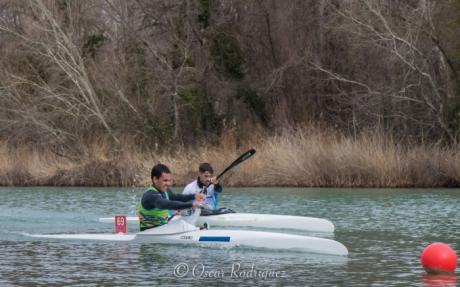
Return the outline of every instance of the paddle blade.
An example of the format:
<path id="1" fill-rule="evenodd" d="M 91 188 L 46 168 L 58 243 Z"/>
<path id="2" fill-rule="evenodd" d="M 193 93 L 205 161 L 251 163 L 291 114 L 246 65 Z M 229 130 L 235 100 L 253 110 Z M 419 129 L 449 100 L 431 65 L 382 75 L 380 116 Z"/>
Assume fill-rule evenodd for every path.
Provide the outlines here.
<path id="1" fill-rule="evenodd" d="M 254 149 L 250 149 L 239 157 L 234 161 L 223 171 L 217 176 L 217 180 L 218 179 L 221 177 L 228 171 L 241 163 L 246 160 L 253 156 L 256 152 L 256 150 Z"/>

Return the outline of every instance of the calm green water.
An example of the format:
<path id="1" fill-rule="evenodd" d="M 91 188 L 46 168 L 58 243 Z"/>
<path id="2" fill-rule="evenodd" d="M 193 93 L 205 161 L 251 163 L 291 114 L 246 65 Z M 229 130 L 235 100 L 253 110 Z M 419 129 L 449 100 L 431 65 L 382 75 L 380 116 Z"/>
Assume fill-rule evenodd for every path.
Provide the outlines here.
<path id="1" fill-rule="evenodd" d="M 121 286 L 192 285 L 205 284 L 209 286 L 233 285 L 244 286 L 266 285 L 283 286 L 456 286 L 457 277 L 442 279 L 425 276 L 419 262 L 419 257 L 424 247 L 432 242 L 441 241 L 450 244 L 456 251 L 460 250 L 460 189 L 295 189 L 251 188 L 225 189 L 221 197 L 221 205 L 243 212 L 270 213 L 319 217 L 331 220 L 336 226 L 335 234 L 305 234 L 332 238 L 341 242 L 348 247 L 350 254 L 347 258 L 240 248 L 226 249 L 130 243 L 115 243 L 60 241 L 42 241 L 25 237 L 20 233 L 64 233 L 113 232 L 113 226 L 97 222 L 97 218 L 119 214 L 134 215 L 135 203 L 143 190 L 112 188 L 0 188 L 0 286 Z M 195 267 L 195 277 L 191 272 L 183 278 L 174 277 L 174 268 L 179 264 L 187 264 L 191 270 Z M 238 278 L 230 272 L 238 268 L 249 273 L 253 268 L 262 272 L 256 279 L 242 275 Z M 204 269 L 211 278 L 199 277 Z M 135 230 L 137 226 L 131 226 L 130 230 Z"/>

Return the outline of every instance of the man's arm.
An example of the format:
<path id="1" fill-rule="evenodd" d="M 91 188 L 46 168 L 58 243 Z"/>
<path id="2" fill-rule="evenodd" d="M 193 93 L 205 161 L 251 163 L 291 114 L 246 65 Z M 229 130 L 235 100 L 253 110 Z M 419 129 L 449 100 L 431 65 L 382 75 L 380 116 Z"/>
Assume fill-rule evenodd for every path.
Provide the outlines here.
<path id="1" fill-rule="evenodd" d="M 214 191 L 219 193 L 222 192 L 223 188 L 221 184 L 219 183 L 215 185 L 214 186 Z"/>
<path id="2" fill-rule="evenodd" d="M 183 209 L 192 208 L 193 206 L 193 202 L 185 202 L 165 199 L 158 194 L 154 194 L 146 193 L 142 198 L 142 205 L 147 209 L 157 208 L 164 209 L 179 210 Z M 193 200 L 195 196 L 191 195 L 191 200 Z"/>
<path id="3" fill-rule="evenodd" d="M 213 177 L 212 179 L 211 177 L 211 184 L 215 185 L 214 186 L 213 189 L 214 187 L 214 192 L 221 193 L 223 189 L 222 186 L 218 180 L 217 177 Z"/>
<path id="4" fill-rule="evenodd" d="M 177 201 L 184 202 L 192 200 L 195 200 L 195 194 L 178 194 L 174 193 L 170 190 L 168 190 L 168 196 L 170 199 L 171 200 Z"/>

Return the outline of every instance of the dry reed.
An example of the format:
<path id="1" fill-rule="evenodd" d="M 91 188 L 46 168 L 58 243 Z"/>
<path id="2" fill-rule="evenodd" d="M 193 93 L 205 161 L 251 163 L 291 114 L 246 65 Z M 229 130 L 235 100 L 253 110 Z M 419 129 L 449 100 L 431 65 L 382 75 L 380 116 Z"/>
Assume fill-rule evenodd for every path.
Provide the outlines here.
<path id="1" fill-rule="evenodd" d="M 429 145 L 403 145 L 376 133 L 363 134 L 354 138 L 347 138 L 330 131 L 313 128 L 295 129 L 276 136 L 257 136 L 250 143 L 240 144 L 241 148 L 236 148 L 237 144 L 234 135 L 228 133 L 223 136 L 221 145 L 211 147 L 203 145 L 198 148 L 188 148 L 180 147 L 167 153 L 159 154 L 138 151 L 126 141 L 121 151 L 114 153 L 111 146 L 103 140 L 87 144 L 82 156 L 76 161 L 49 152 L 39 151 L 31 147 L 12 148 L 0 142 L 0 185 L 13 186 L 35 185 L 82 186 L 144 186 L 149 184 L 149 175 L 151 166 L 159 162 L 166 164 L 171 168 L 176 186 L 182 186 L 196 177 L 199 162 L 209 162 L 214 165 L 216 171 L 221 170 L 241 153 L 252 147 L 256 148 L 258 154 L 226 175 L 223 181 L 226 186 L 305 186 L 338 187 L 445 187 L 460 186 L 460 149 L 456 147 L 440 147 Z"/>

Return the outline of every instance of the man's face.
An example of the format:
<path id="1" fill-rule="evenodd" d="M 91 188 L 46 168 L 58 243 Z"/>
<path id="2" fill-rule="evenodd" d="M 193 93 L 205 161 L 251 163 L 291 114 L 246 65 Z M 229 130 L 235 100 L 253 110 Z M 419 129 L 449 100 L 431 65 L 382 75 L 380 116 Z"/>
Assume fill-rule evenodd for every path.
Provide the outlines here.
<path id="1" fill-rule="evenodd" d="M 200 181 L 206 186 L 208 186 L 210 183 L 211 177 L 212 179 L 213 174 L 208 171 L 203 172 L 205 173 L 200 173 L 199 178 L 200 176 Z"/>
<path id="2" fill-rule="evenodd" d="M 171 175 L 170 173 L 162 173 L 160 177 L 159 178 L 153 177 L 153 183 L 156 188 L 160 191 L 165 193 L 172 184 Z"/>

